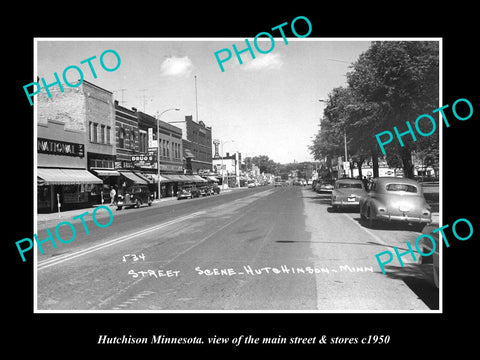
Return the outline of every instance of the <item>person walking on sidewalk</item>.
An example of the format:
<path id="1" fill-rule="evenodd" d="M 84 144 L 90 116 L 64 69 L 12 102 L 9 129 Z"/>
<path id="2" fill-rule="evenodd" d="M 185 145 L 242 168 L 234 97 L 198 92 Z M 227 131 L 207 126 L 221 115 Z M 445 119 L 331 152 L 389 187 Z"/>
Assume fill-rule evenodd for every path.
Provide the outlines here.
<path id="1" fill-rule="evenodd" d="M 110 193 L 110 197 L 111 203 L 110 201 L 110 206 L 113 206 L 115 204 L 115 200 L 116 192 L 114 188 L 112 186 L 111 188 Z"/>

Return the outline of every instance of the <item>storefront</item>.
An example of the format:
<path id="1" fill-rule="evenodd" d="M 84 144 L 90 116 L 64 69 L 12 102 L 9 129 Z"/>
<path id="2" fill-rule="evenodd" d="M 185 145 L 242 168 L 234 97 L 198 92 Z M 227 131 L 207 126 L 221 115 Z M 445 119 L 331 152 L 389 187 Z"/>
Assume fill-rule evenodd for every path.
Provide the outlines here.
<path id="1" fill-rule="evenodd" d="M 38 212 L 52 212 L 87 207 L 92 204 L 91 192 L 96 185 L 101 185 L 103 181 L 84 169 L 50 168 L 39 168 L 37 170 L 37 202 Z"/>

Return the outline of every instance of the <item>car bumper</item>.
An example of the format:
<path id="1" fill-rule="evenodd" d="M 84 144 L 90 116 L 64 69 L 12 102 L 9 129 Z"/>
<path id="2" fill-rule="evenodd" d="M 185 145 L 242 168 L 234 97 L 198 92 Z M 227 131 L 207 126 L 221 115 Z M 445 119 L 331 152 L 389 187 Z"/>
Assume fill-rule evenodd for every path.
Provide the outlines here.
<path id="1" fill-rule="evenodd" d="M 342 201 L 332 201 L 332 206 L 359 206 L 359 201 L 346 201 L 340 200 Z"/>
<path id="2" fill-rule="evenodd" d="M 426 218 L 428 217 L 408 216 L 397 215 L 385 214 L 377 214 L 376 219 L 386 221 L 397 221 L 404 222 L 419 223 L 423 223 L 428 224 L 432 222 L 431 217 Z"/>

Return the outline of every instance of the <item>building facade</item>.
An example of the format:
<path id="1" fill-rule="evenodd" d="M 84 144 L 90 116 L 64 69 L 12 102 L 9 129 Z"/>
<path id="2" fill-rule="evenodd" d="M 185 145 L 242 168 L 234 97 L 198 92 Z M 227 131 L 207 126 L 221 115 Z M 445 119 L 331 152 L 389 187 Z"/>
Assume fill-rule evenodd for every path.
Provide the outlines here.
<path id="1" fill-rule="evenodd" d="M 212 159 L 213 169 L 214 171 L 221 180 L 220 185 L 224 186 L 233 187 L 237 187 L 241 186 L 240 181 L 245 179 L 241 175 L 240 169 L 241 159 L 241 154 L 237 152 L 231 155 L 227 152 L 225 157 L 217 156 Z"/>
<path id="2" fill-rule="evenodd" d="M 159 161 L 160 165 L 161 183 L 161 197 L 165 197 L 174 196 L 185 179 L 180 176 L 184 174 L 183 163 L 183 154 L 182 129 L 163 121 L 158 121 L 159 126 L 158 131 L 159 139 L 157 139 L 157 118 L 142 112 L 137 112 L 139 134 L 146 134 L 142 136 L 141 147 L 144 151 L 140 153 L 148 160 L 134 163 L 134 166 L 141 169 L 143 174 L 150 180 L 152 185 L 156 184 L 153 190 L 156 194 L 158 191 L 158 166 L 157 155 L 158 151 L 157 146 L 159 146 L 160 156 Z M 143 139 L 147 139 L 145 144 Z"/>
<path id="3" fill-rule="evenodd" d="M 110 188 L 115 184 L 118 174 L 115 170 L 116 145 L 115 138 L 115 112 L 112 92 L 83 80 L 82 86 L 85 103 L 85 125 L 88 125 L 86 146 L 88 170 L 102 180 L 102 185 L 94 187 L 91 192 L 91 202 L 99 204 L 109 201 L 109 196 Z"/>
<path id="4" fill-rule="evenodd" d="M 211 127 L 207 127 L 203 121 L 195 122 L 190 114 L 185 117 L 185 121 L 182 125 L 182 129 L 184 134 L 184 141 L 185 151 L 183 155 L 185 158 L 185 169 L 188 174 L 204 174 L 212 172 L 212 131 Z"/>
<path id="5" fill-rule="evenodd" d="M 37 178 L 37 212 L 51 212 L 84 207 L 97 202 L 97 189 L 102 187 L 103 180 L 89 171 L 89 159 L 95 159 L 99 156 L 106 156 L 110 161 L 115 152 L 115 145 L 102 143 L 98 148 L 90 143 L 89 122 L 97 122 L 100 126 L 100 131 L 104 130 L 104 142 L 107 138 L 106 130 L 113 127 L 112 117 L 103 118 L 104 114 L 97 117 L 96 111 L 105 111 L 110 114 L 108 107 L 114 105 L 108 101 L 109 95 L 105 93 L 104 105 L 97 106 L 94 93 L 101 90 L 93 88 L 93 84 L 84 81 L 81 85 L 75 88 L 65 87 L 63 92 L 58 88 L 50 88 L 51 98 L 40 92 L 37 97 L 37 166 L 36 170 Z"/>

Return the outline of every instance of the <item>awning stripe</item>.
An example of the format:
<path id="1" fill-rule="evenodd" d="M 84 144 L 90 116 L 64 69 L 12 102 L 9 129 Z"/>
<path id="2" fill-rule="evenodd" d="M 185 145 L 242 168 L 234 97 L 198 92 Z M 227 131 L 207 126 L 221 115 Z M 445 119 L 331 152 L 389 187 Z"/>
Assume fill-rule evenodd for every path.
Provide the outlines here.
<path id="1" fill-rule="evenodd" d="M 51 168 L 37 168 L 37 183 L 40 185 L 64 185 L 87 184 L 102 184 L 103 180 L 100 179 L 85 169 L 73 169 Z"/>
<path id="2" fill-rule="evenodd" d="M 120 171 L 121 175 L 122 175 L 135 183 L 140 184 L 148 184 L 148 182 L 134 173 L 133 172 L 125 171 Z"/>

